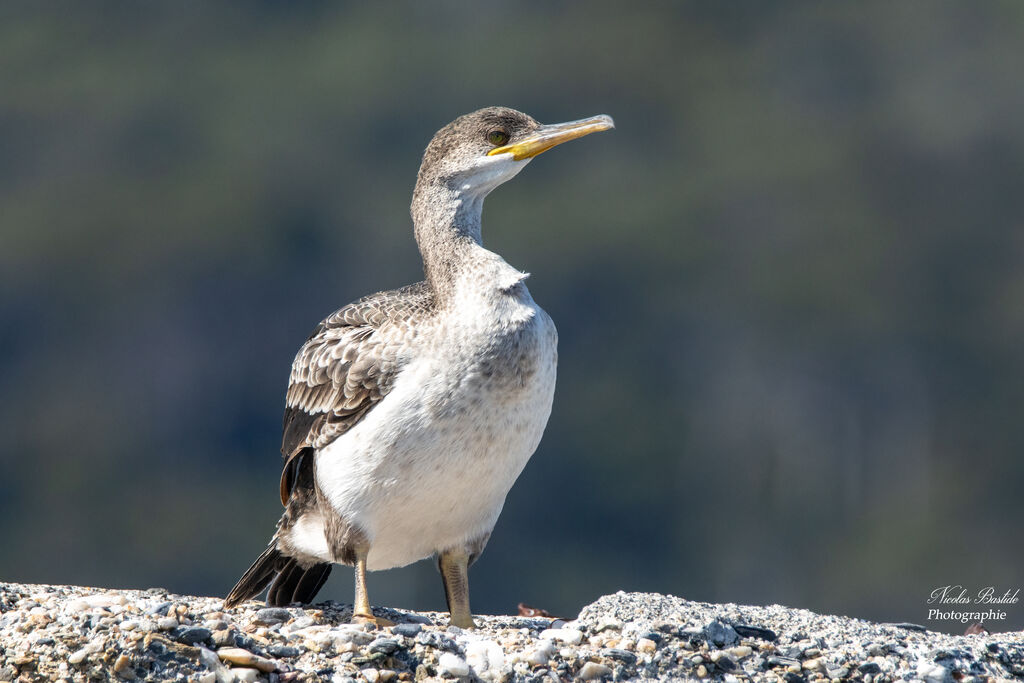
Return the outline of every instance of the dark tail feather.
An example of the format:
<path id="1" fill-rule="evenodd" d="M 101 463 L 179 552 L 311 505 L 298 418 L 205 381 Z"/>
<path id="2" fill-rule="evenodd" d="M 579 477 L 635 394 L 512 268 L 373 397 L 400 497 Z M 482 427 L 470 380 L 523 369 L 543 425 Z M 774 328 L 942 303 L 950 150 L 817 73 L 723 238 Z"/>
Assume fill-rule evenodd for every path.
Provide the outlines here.
<path id="1" fill-rule="evenodd" d="M 285 606 L 295 603 L 305 604 L 310 603 L 329 577 L 331 569 L 330 563 L 316 564 L 308 568 L 303 568 L 295 559 L 284 555 L 277 549 L 276 540 L 272 542 L 242 576 L 224 601 L 224 608 L 231 608 L 260 594 L 274 580 L 267 597 L 267 604 L 273 606 Z"/>
<path id="2" fill-rule="evenodd" d="M 332 565 L 327 563 L 315 565 L 306 571 L 293 593 L 293 602 L 298 602 L 304 604 L 311 603 L 316 595 L 326 582 L 331 573 Z"/>
<path id="3" fill-rule="evenodd" d="M 277 574 L 284 568 L 289 559 L 280 553 L 276 545 L 276 541 L 272 541 L 270 545 L 260 555 L 238 581 L 225 600 L 224 607 L 229 608 L 233 607 L 260 594 Z"/>
<path id="4" fill-rule="evenodd" d="M 268 593 L 267 600 L 268 605 L 277 606 L 285 606 L 295 603 L 305 604 L 310 603 L 328 578 L 331 570 L 331 565 L 327 563 L 316 564 L 308 568 L 303 568 L 295 559 L 289 558 L 286 564 L 274 581 Z"/>

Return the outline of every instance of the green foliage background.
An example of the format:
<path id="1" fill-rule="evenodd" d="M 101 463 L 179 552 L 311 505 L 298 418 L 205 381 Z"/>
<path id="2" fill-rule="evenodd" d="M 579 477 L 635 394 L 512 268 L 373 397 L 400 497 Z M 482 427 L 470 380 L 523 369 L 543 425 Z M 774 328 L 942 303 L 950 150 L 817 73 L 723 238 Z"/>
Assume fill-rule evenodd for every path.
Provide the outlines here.
<path id="1" fill-rule="evenodd" d="M 547 122 L 611 113 L 619 129 L 547 153 L 487 201 L 485 244 L 533 275 L 529 287 L 561 329 L 559 387 L 546 438 L 510 496 L 489 547 L 471 575 L 478 612 L 509 612 L 521 600 L 567 615 L 606 591 L 655 590 L 708 601 L 779 603 L 882 620 L 925 622 L 927 594 L 937 585 L 1019 587 L 1024 466 L 1024 236 L 1022 229 L 1024 6 L 1011 2 L 705 2 L 637 3 L 12 3 L 0 8 L 0 463 L 0 579 L 224 593 L 263 546 L 277 518 L 279 420 L 291 357 L 316 321 L 357 296 L 420 279 L 407 207 L 421 152 L 434 131 L 459 114 L 494 103 L 517 107 Z M 429 562 L 370 577 L 375 604 L 442 609 L 444 592 Z M 349 602 L 349 575 L 339 569 L 323 596 Z M 1014 605 L 1005 628 L 1024 628 L 1024 613 Z"/>

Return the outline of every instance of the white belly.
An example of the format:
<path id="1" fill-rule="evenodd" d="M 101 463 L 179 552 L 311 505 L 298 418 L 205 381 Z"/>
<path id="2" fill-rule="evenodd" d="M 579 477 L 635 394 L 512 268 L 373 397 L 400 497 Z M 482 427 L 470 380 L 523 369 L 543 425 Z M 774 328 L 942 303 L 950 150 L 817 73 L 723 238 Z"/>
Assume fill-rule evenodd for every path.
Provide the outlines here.
<path id="1" fill-rule="evenodd" d="M 337 513 L 364 531 L 371 541 L 367 568 L 375 570 L 401 566 L 480 538 L 493 529 L 508 492 L 539 443 L 551 409 L 555 383 L 557 338 L 552 322 L 526 295 L 520 303 L 528 318 L 514 344 L 494 354 L 494 334 L 480 329 L 452 343 L 453 335 L 440 335 L 445 342 L 424 352 L 403 369 L 386 397 L 347 433 L 317 453 L 317 482 Z M 524 374 L 509 375 L 510 367 L 524 369 Z"/>

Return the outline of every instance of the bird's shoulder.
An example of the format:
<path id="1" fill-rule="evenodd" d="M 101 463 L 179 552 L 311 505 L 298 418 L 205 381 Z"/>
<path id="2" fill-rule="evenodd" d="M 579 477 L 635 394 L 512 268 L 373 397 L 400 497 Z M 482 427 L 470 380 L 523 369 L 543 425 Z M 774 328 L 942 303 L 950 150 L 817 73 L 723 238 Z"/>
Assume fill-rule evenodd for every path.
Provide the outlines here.
<path id="1" fill-rule="evenodd" d="M 322 448 L 352 427 L 387 394 L 400 367 L 403 339 L 412 334 L 415 320 L 429 315 L 434 301 L 432 292 L 424 281 L 398 289 L 380 292 L 362 298 L 337 310 L 318 324 L 297 353 L 291 368 L 283 425 L 282 452 L 287 461 L 306 448 Z"/>

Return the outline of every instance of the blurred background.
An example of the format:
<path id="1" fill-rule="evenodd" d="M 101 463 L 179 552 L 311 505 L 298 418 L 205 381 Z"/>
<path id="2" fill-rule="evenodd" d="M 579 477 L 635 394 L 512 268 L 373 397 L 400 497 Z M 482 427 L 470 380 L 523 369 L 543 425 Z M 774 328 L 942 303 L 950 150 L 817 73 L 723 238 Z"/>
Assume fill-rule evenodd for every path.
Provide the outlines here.
<path id="1" fill-rule="evenodd" d="M 927 596 L 937 586 L 1024 588 L 1021 522 L 1024 511 L 1024 125 L 1024 5 L 1013 3 L 885 3 L 591 2 L 583 5 L 527 3 L 212 3 L 8 4 L 0 15 L 0 580 L 140 587 L 222 596 L 264 546 L 279 515 L 280 422 L 290 362 L 315 322 L 354 298 L 422 278 L 407 208 L 422 151 L 435 131 L 460 114 L 494 103 L 519 108 L 548 123 L 608 112 L 619 128 L 546 153 L 486 203 L 484 243 L 532 275 L 528 286 L 561 330 L 559 384 L 546 437 L 510 495 L 489 546 L 471 574 L 475 611 L 510 614 L 520 600 L 565 616 L 615 590 L 659 591 L 697 600 L 790 606 L 962 632 L 961 624 L 927 621 Z M 374 604 L 443 610 L 442 584 L 431 562 L 370 576 Z M 338 568 L 321 597 L 351 601 L 351 570 Z M 1024 609 L 1012 604 L 994 631 L 1024 628 Z"/>

